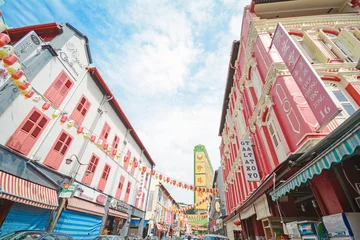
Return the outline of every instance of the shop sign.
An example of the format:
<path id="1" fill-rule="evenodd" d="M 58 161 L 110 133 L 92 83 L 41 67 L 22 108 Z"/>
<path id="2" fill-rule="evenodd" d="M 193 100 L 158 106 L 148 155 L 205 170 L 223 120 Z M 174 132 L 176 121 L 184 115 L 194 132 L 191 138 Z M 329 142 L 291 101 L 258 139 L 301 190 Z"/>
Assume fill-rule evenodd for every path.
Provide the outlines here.
<path id="1" fill-rule="evenodd" d="M 253 151 L 252 145 L 250 140 L 240 140 L 240 149 L 243 165 L 245 172 L 246 180 L 249 182 L 256 182 L 260 181 L 259 173 L 258 170 Z"/>
<path id="2" fill-rule="evenodd" d="M 107 198 L 104 194 L 100 193 L 97 191 L 88 187 L 79 184 L 77 188 L 77 191 L 75 191 L 74 196 L 85 200 L 103 205 L 105 205 L 106 199 Z"/>
<path id="3" fill-rule="evenodd" d="M 71 198 L 75 190 L 76 186 L 76 184 L 65 184 L 67 185 L 63 187 L 59 195 L 60 198 Z"/>
<path id="4" fill-rule="evenodd" d="M 294 40 L 280 23 L 278 23 L 274 35 L 272 44 L 276 47 L 285 64 L 288 68 L 293 78 L 299 87 L 303 95 L 312 111 L 320 126 L 318 130 L 325 126 L 338 115 L 341 110 L 338 108 L 326 90 L 322 81 L 312 66 L 303 54 L 297 45 Z"/>
<path id="5" fill-rule="evenodd" d="M 121 201 L 116 199 L 112 199 L 110 205 L 111 208 L 114 209 L 124 212 L 128 212 L 129 208 L 127 204 Z"/>
<path id="6" fill-rule="evenodd" d="M 86 65 L 82 59 L 80 57 L 80 53 L 78 48 L 75 43 L 68 41 L 65 45 L 59 52 L 60 61 L 62 62 L 69 71 L 76 80 L 84 68 L 85 69 Z"/>
<path id="7" fill-rule="evenodd" d="M 41 40 L 36 33 L 37 32 L 31 31 L 24 37 L 14 45 L 14 49 L 15 53 L 19 60 L 19 62 L 22 62 L 28 58 L 40 45 L 42 41 Z"/>

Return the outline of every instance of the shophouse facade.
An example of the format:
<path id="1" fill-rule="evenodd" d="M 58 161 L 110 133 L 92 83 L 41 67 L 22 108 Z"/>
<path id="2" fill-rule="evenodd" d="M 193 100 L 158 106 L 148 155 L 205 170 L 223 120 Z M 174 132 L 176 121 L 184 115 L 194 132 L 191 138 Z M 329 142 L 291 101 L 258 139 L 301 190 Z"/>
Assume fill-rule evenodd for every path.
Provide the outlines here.
<path id="1" fill-rule="evenodd" d="M 2 186 L 6 186 L 10 180 L 21 182 L 21 191 L 27 192 L 29 187 L 36 183 L 31 189 L 43 188 L 49 185 L 48 198 L 33 196 L 38 203 L 33 205 L 52 209 L 46 215 L 39 213 L 44 223 L 40 226 L 27 226 L 41 230 L 65 231 L 77 239 L 91 239 L 107 228 L 113 234 L 127 235 L 132 218 L 139 220 L 138 233 L 141 234 L 145 217 L 145 209 L 154 162 L 99 72 L 92 64 L 88 38 L 68 23 L 62 24 L 51 23 L 8 30 L 26 80 L 23 84 L 32 86 L 33 95 L 27 99 L 14 85 L 15 81 L 9 79 L 1 88 L 0 120 L 1 132 L 0 137 L 1 151 L 4 151 L 0 172 L 4 176 Z M 1 205 L 4 209 L 0 221 L 1 234 L 26 228 L 26 219 L 33 215 L 31 211 L 15 221 L 11 218 L 21 208 L 20 203 L 28 205 L 28 196 L 18 195 L 16 202 L 7 202 Z M 10 164 L 16 158 L 23 158 L 22 169 L 28 170 L 36 167 L 35 172 L 43 178 L 42 182 L 34 180 L 35 176 L 22 174 L 17 164 Z M 58 199 L 58 195 L 65 184 L 74 182 L 75 190 L 71 197 Z M 17 194 L 13 188 L 4 190 L 0 198 Z M 56 174 L 58 180 L 50 182 Z M 42 199 L 48 199 L 45 204 Z"/>
<path id="2" fill-rule="evenodd" d="M 284 234 L 287 222 L 306 220 L 325 221 L 326 216 L 346 212 L 359 212 L 359 207 L 355 201 L 360 196 L 355 187 L 359 180 L 359 173 L 356 169 L 357 148 L 360 144 L 359 137 L 358 119 L 360 99 L 358 62 L 360 55 L 360 38 L 358 26 L 360 22 L 358 1 L 269 1 L 255 0 L 244 8 L 240 38 L 232 44 L 219 133 L 222 138 L 220 148 L 226 204 L 227 217 L 225 221 L 229 229 L 239 222 L 243 237 L 263 237 L 267 239 Z M 323 113 L 321 109 L 315 111 L 314 106 L 309 103 L 307 90 L 312 92 L 312 85 L 304 86 L 299 79 L 299 74 L 303 74 L 308 80 L 309 74 L 317 80 L 312 82 L 324 90 L 329 98 L 341 112 L 333 118 L 328 117 L 323 123 L 317 117 Z M 295 58 L 284 55 L 292 42 L 302 64 L 310 67 L 300 73 L 288 64 Z M 282 26 L 287 33 L 278 34 Z"/>
<path id="3" fill-rule="evenodd" d="M 180 226 L 182 225 L 181 218 L 178 216 L 179 214 L 172 211 L 181 208 L 178 204 L 170 194 L 162 182 L 157 179 L 153 179 L 150 187 L 149 200 L 147 207 L 146 216 L 146 221 L 148 224 L 148 235 L 155 236 L 161 238 L 166 235 L 175 235 L 180 236 Z"/>

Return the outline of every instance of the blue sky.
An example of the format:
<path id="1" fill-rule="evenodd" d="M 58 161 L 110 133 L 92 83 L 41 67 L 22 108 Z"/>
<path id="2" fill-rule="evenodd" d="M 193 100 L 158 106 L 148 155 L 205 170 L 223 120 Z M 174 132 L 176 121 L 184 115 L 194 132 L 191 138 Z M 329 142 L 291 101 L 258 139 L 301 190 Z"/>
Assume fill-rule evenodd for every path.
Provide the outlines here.
<path id="1" fill-rule="evenodd" d="M 218 146 L 220 142 L 218 134 L 223 96 L 232 41 L 239 39 L 242 13 L 245 4 L 249 4 L 251 0 L 178 0 L 132 0 L 128 1 L 106 0 L 101 1 L 83 0 L 7 0 L 2 10 L 9 27 L 19 27 L 28 25 L 52 22 L 62 23 L 67 22 L 71 24 L 84 34 L 88 36 L 94 63 L 108 84 L 156 163 L 157 169 L 173 177 L 192 183 L 193 179 L 193 147 L 198 144 L 203 144 L 207 147 L 214 169 L 220 165 Z M 168 187 L 170 192 L 177 201 L 192 202 L 193 196 L 191 192 Z"/>

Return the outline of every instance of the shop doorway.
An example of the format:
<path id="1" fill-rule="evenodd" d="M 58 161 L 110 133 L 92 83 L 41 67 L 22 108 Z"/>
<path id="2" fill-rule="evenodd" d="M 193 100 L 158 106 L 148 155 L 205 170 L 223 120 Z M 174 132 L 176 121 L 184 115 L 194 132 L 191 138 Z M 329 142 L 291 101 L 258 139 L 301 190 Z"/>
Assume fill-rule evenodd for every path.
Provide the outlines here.
<path id="1" fill-rule="evenodd" d="M 14 202 L 4 199 L 0 199 L 0 230 L 2 225 L 2 224 L 8 213 L 13 203 Z"/>
<path id="2" fill-rule="evenodd" d="M 126 221 L 126 219 L 124 219 L 117 217 L 112 216 L 108 216 L 105 227 L 109 231 L 108 235 L 109 234 L 119 235 L 120 234 L 123 227 Z"/>

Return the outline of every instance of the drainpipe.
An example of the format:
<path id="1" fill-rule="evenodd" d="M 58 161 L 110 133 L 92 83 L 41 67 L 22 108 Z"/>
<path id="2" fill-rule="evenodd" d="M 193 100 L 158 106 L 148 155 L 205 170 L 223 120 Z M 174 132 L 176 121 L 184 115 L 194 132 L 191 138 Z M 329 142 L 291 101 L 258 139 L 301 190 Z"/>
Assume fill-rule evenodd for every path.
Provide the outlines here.
<path id="1" fill-rule="evenodd" d="M 102 219 L 102 223 L 100 229 L 99 235 L 101 235 L 101 234 L 105 227 L 106 221 L 107 220 L 109 207 L 112 199 L 113 192 L 115 188 L 115 186 L 118 186 L 118 178 L 116 178 L 118 175 L 119 177 L 120 164 L 118 161 L 116 166 L 115 173 L 115 178 L 113 180 L 109 194 L 107 197 L 107 200 L 105 206 L 105 214 Z M 124 139 L 122 147 L 120 151 L 120 152 L 124 153 L 127 143 L 127 137 L 131 130 L 132 129 L 127 129 Z M 113 98 L 111 96 L 111 98 L 107 100 L 109 101 Z"/>

